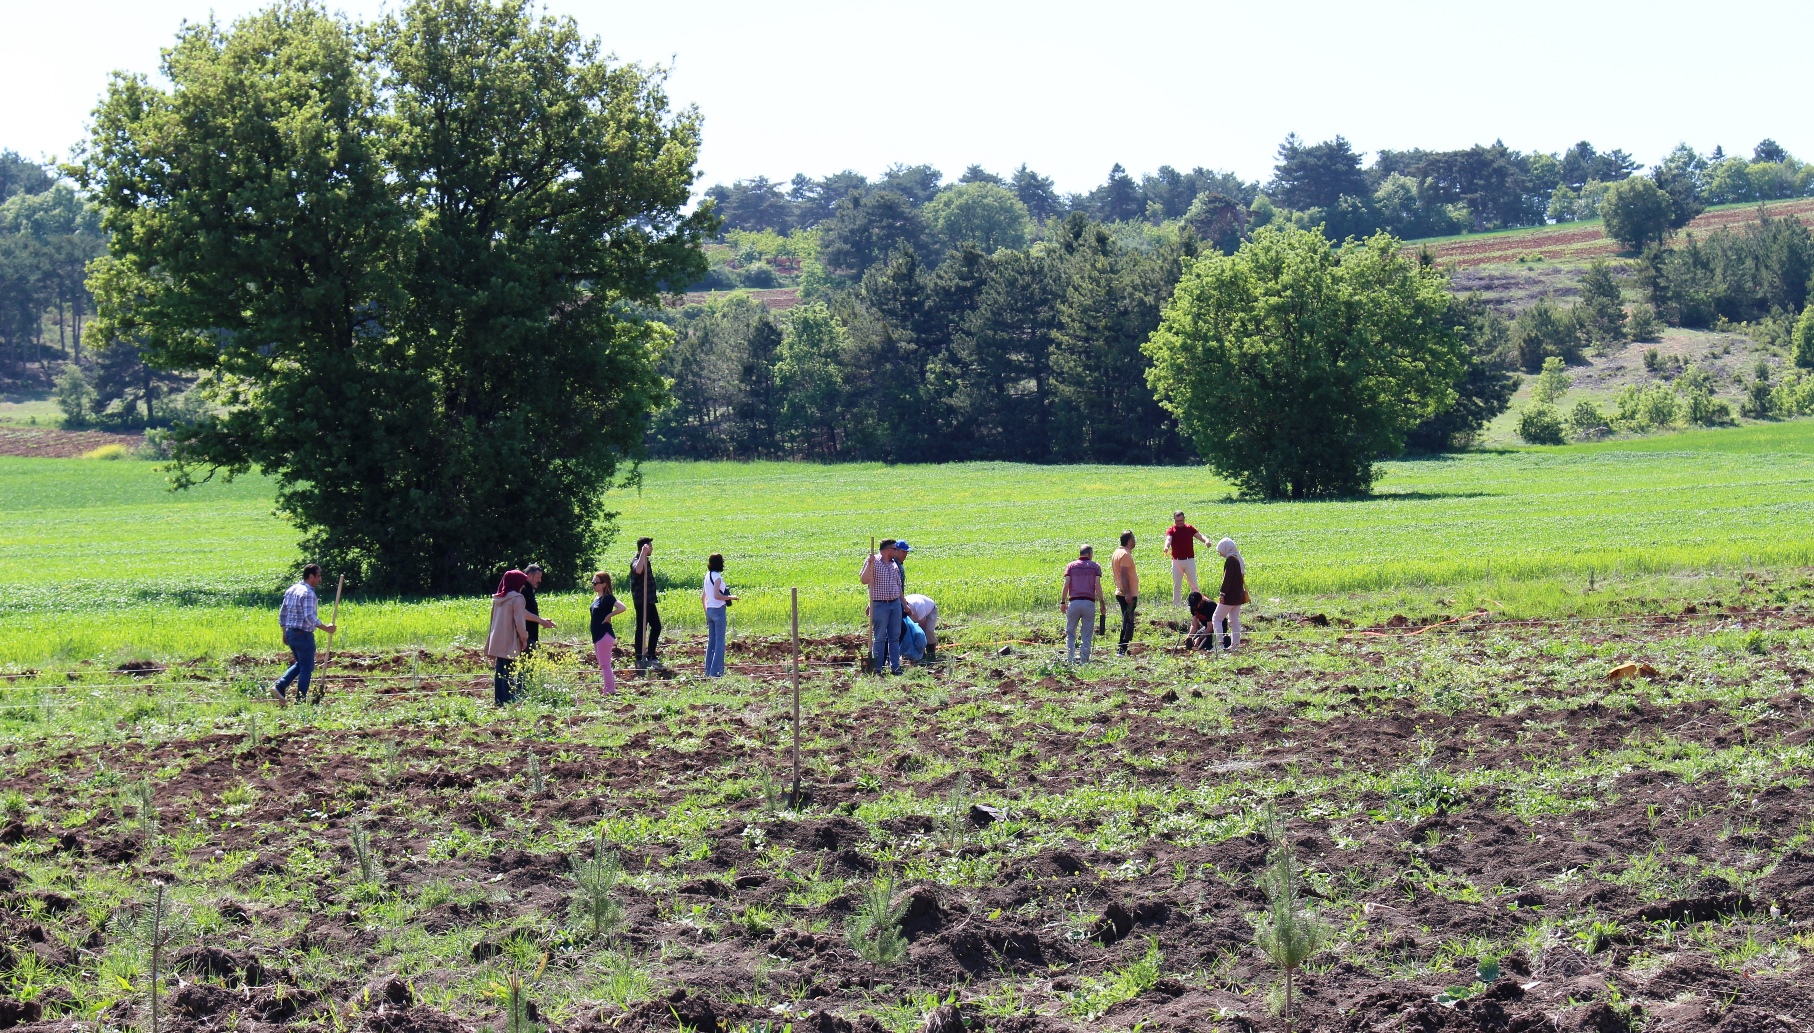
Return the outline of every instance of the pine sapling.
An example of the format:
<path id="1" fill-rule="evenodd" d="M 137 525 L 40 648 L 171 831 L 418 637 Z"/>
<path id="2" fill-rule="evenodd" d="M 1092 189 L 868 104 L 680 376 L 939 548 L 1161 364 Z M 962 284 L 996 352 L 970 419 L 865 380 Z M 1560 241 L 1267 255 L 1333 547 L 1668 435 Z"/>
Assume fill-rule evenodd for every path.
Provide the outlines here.
<path id="1" fill-rule="evenodd" d="M 546 787 L 544 773 L 538 757 L 534 751 L 530 750 L 527 755 L 527 774 L 532 795 L 538 797 L 542 795 Z"/>
<path id="2" fill-rule="evenodd" d="M 595 832 L 594 850 L 590 859 L 576 853 L 572 860 L 573 878 L 577 885 L 571 907 L 575 923 L 589 930 L 594 937 L 605 939 L 615 934 L 626 921 L 625 909 L 616 899 L 614 891 L 623 876 L 623 869 L 616 853 L 608 850 L 604 829 L 601 824 Z"/>
<path id="3" fill-rule="evenodd" d="M 967 832 L 967 825 L 972 804 L 971 782 L 967 773 L 960 773 L 946 798 L 942 816 L 944 838 L 948 847 L 954 848 L 963 842 Z"/>
<path id="4" fill-rule="evenodd" d="M 151 1017 L 151 1033 L 162 1033 L 160 990 L 164 951 L 184 934 L 184 918 L 175 908 L 166 885 L 162 880 L 153 880 L 150 898 L 130 914 L 123 914 L 116 922 L 120 936 L 143 946 L 149 957 L 149 990 Z"/>
<path id="5" fill-rule="evenodd" d="M 491 986 L 492 994 L 503 1003 L 505 1022 L 503 1033 L 531 1033 L 535 1019 L 533 1007 L 527 997 L 527 988 L 544 972 L 547 962 L 547 953 L 538 955 L 534 971 L 526 975 L 520 966 L 513 966 L 504 972 Z"/>
<path id="6" fill-rule="evenodd" d="M 151 780 L 147 778 L 139 782 L 135 788 L 135 793 L 142 834 L 147 841 L 154 841 L 159 833 L 159 815 L 155 803 L 154 788 Z"/>
<path id="7" fill-rule="evenodd" d="M 1268 901 L 1268 908 L 1254 919 L 1256 946 L 1269 957 L 1282 974 L 1284 987 L 1283 1015 L 1289 1033 L 1294 1017 L 1294 981 L 1300 967 L 1323 948 L 1330 938 L 1330 928 L 1303 904 L 1294 853 L 1276 813 L 1269 808 L 1266 823 L 1268 834 L 1273 843 L 1267 866 L 1259 881 Z"/>
<path id="8" fill-rule="evenodd" d="M 381 857 L 373 843 L 368 829 L 356 823 L 349 828 L 349 845 L 359 872 L 361 883 L 376 886 L 381 886 L 386 876 Z"/>
<path id="9" fill-rule="evenodd" d="M 875 880 L 865 892 L 858 909 L 847 927 L 847 940 L 858 955 L 873 965 L 892 964 L 905 955 L 908 944 L 900 928 L 907 906 L 906 899 L 895 902 L 896 884 L 892 878 Z"/>

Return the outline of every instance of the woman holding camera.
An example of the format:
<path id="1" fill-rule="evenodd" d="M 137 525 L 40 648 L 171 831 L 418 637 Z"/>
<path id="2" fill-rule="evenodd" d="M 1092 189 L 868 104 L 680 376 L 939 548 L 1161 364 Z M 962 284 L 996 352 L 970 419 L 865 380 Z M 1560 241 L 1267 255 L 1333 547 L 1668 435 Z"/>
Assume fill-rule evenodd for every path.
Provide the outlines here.
<path id="1" fill-rule="evenodd" d="M 729 592 L 723 579 L 724 559 L 721 554 L 712 554 L 708 559 L 708 568 L 702 588 L 702 596 L 708 632 L 708 638 L 705 656 L 705 675 L 710 679 L 724 676 L 728 608 L 738 597 Z"/>

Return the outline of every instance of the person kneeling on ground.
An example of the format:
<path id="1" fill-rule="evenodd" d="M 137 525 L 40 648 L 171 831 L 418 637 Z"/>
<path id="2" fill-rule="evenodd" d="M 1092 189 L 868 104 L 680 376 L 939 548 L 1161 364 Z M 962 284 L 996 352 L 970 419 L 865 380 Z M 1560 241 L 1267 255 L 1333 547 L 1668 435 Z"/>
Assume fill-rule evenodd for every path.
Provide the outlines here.
<path id="1" fill-rule="evenodd" d="M 526 614 L 522 590 L 529 582 L 524 572 L 513 569 L 506 571 L 492 600 L 490 627 L 486 644 L 486 655 L 495 661 L 494 680 L 494 704 L 501 706 L 515 700 L 514 670 L 516 659 L 527 646 Z"/>
<path id="2" fill-rule="evenodd" d="M 1224 574 L 1211 624 L 1212 644 L 1218 631 L 1224 635 L 1223 647 L 1231 651 L 1240 647 L 1241 642 L 1240 607 L 1249 601 L 1244 578 L 1244 561 L 1235 542 L 1231 538 L 1223 537 L 1216 546 L 1217 552 L 1224 557 Z"/>
<path id="3" fill-rule="evenodd" d="M 927 637 L 920 625 L 910 617 L 904 615 L 902 622 L 901 654 L 904 660 L 918 662 L 927 654 Z"/>
<path id="4" fill-rule="evenodd" d="M 1215 647 L 1212 634 L 1215 605 L 1199 592 L 1191 592 L 1187 599 L 1191 620 L 1186 639 L 1186 648 L 1213 651 Z"/>
<path id="5" fill-rule="evenodd" d="M 918 624 L 925 636 L 924 662 L 932 662 L 936 657 L 936 630 L 938 623 L 938 611 L 936 603 L 930 597 L 919 594 L 910 594 L 902 596 L 904 614 Z"/>
<path id="6" fill-rule="evenodd" d="M 1061 612 L 1065 613 L 1067 663 L 1087 663 L 1090 659 L 1096 612 L 1102 600 L 1101 567 L 1093 561 L 1093 547 L 1087 544 L 1080 547 L 1079 558 L 1067 565 L 1064 573 Z M 1079 649 L 1079 626 L 1081 622 L 1081 649 Z"/>
<path id="7" fill-rule="evenodd" d="M 602 693 L 608 695 L 615 693 L 615 678 L 613 666 L 613 655 L 616 639 L 612 618 L 627 611 L 626 606 L 615 597 L 609 572 L 599 571 L 594 576 L 592 583 L 596 596 L 590 608 L 590 629 L 602 682 Z"/>

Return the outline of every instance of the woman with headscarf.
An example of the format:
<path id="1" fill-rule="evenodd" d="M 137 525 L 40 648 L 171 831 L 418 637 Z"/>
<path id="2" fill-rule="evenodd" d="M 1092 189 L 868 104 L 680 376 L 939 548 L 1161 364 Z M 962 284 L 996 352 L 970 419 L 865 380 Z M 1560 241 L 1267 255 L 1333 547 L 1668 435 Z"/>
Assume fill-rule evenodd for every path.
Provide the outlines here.
<path id="1" fill-rule="evenodd" d="M 1233 538 L 1223 537 L 1216 546 L 1217 552 L 1224 557 L 1224 573 L 1211 623 L 1211 649 L 1215 646 L 1216 640 L 1225 634 L 1227 638 L 1223 640 L 1224 648 L 1231 651 L 1240 647 L 1241 633 L 1239 610 L 1249 599 L 1245 584 L 1244 561 Z"/>
<path id="2" fill-rule="evenodd" d="M 489 632 L 486 645 L 486 655 L 495 660 L 494 681 L 494 702 L 501 706 L 514 700 L 513 682 L 516 657 L 527 647 L 526 610 L 522 589 L 528 584 L 528 576 L 522 570 L 512 569 L 505 572 L 493 597 Z"/>

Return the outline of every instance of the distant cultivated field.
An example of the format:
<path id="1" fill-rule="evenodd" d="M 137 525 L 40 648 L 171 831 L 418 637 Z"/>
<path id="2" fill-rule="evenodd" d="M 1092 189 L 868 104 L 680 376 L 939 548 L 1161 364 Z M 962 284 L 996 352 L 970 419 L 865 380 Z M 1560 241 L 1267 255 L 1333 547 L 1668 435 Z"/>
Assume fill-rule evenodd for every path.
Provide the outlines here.
<path id="1" fill-rule="evenodd" d="M 785 626 L 789 586 L 799 587 L 805 624 L 820 631 L 858 625 L 865 602 L 855 575 L 872 536 L 904 536 L 914 543 L 909 585 L 937 597 L 947 620 L 977 636 L 1019 634 L 1029 614 L 1055 618 L 1058 572 L 1083 541 L 1106 553 L 1124 527 L 1137 531 L 1145 599 L 1170 594 L 1157 532 L 1180 505 L 1210 538 L 1230 533 L 1244 545 L 1258 612 L 1300 609 L 1485 606 L 1506 613 L 1590 612 L 1598 603 L 1586 584 L 1624 578 L 1626 594 L 1672 595 L 1666 576 L 1809 564 L 1814 556 L 1814 422 L 1795 422 L 1549 449 L 1530 449 L 1388 463 L 1374 498 L 1310 503 L 1234 502 L 1227 485 L 1202 468 L 1046 467 L 997 464 L 930 466 L 650 463 L 641 490 L 614 496 L 621 534 L 605 565 L 622 577 L 635 535 L 653 535 L 669 626 L 685 628 L 700 621 L 695 595 L 707 553 L 726 554 L 729 584 L 745 596 L 732 613 L 734 632 L 777 632 Z M 0 665 L 82 657 L 223 655 L 276 649 L 275 604 L 287 570 L 297 561 L 294 531 L 272 514 L 269 484 L 255 477 L 172 495 L 152 463 L 0 458 Z M 477 593 L 462 599 L 351 601 L 343 614 L 342 648 L 475 642 L 483 635 L 487 601 Z M 582 627 L 584 597 L 559 593 L 544 606 L 567 636 Z"/>
<path id="2" fill-rule="evenodd" d="M 1442 263 L 1458 267 L 1504 263 L 1539 255 L 1546 261 L 1578 261 L 1614 255 L 1621 249 L 1618 243 L 1606 237 L 1600 219 L 1550 226 L 1411 241 L 1414 246 L 1429 246 Z M 1814 220 L 1814 198 L 1796 200 L 1720 206 L 1703 213 L 1690 224 L 1691 231 L 1703 233 L 1722 227 L 1757 222 L 1760 209 L 1775 217 L 1795 216 L 1806 221 Z"/>

